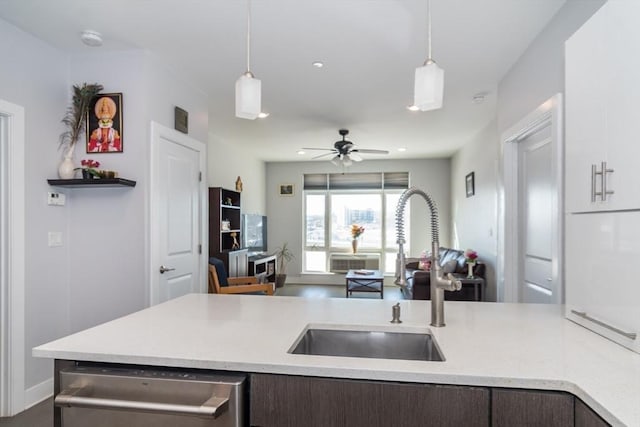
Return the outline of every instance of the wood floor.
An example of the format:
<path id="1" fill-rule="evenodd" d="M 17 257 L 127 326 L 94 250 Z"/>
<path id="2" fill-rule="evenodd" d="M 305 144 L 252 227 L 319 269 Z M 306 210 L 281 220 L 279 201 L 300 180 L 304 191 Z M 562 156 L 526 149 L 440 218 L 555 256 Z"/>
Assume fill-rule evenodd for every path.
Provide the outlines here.
<path id="1" fill-rule="evenodd" d="M 0 427 L 53 427 L 53 400 L 50 398 L 13 417 L 7 418 L 0 418 Z M 276 290 L 276 296 L 285 296 L 311 298 L 345 298 L 345 287 L 336 285 L 304 285 L 286 284 L 285 286 Z M 402 299 L 400 289 L 396 286 L 385 286 L 384 291 L 384 300 L 398 300 Z M 381 294 L 377 293 L 356 292 L 349 298 L 366 298 L 379 299 Z"/>

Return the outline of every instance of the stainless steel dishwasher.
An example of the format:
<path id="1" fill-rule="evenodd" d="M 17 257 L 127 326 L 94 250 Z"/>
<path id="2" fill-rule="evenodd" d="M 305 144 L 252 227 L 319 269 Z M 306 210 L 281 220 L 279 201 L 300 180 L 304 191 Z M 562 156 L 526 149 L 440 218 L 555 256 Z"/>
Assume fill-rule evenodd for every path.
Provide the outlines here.
<path id="1" fill-rule="evenodd" d="M 54 400 L 55 405 L 61 408 L 61 425 L 65 427 L 87 426 L 98 427 L 134 427 L 143 426 L 166 427 L 171 426 L 190 427 L 195 426 L 236 427 L 245 425 L 245 414 L 244 399 L 246 376 L 239 374 L 214 374 L 166 369 L 131 369 L 115 367 L 75 366 L 59 370 L 59 391 Z"/>

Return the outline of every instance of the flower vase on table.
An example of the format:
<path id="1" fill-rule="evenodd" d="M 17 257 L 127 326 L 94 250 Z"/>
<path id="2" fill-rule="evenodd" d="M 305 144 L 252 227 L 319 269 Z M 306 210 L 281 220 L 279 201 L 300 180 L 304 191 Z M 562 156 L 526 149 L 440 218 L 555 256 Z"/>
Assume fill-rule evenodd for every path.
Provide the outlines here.
<path id="1" fill-rule="evenodd" d="M 465 260 L 468 266 L 468 271 L 467 278 L 471 278 L 470 279 L 474 278 L 473 271 L 473 267 L 475 266 L 478 255 L 476 251 L 469 249 L 467 249 L 464 254 L 465 256 Z"/>
<path id="2" fill-rule="evenodd" d="M 475 266 L 475 262 L 467 262 L 468 270 L 467 278 L 472 279 L 474 278 L 473 271 L 473 267 Z"/>
<path id="3" fill-rule="evenodd" d="M 358 239 L 352 239 L 352 250 L 353 254 L 355 254 L 357 253 L 358 245 Z"/>

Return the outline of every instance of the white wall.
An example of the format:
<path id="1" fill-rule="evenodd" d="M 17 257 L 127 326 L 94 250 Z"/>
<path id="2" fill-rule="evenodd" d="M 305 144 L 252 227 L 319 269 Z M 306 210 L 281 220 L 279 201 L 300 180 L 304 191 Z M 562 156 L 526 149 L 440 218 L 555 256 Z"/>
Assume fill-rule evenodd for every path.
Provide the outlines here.
<path id="1" fill-rule="evenodd" d="M 302 275 L 303 221 L 302 222 L 303 202 L 302 193 L 304 173 L 340 173 L 341 169 L 333 165 L 328 161 L 317 161 L 313 162 L 267 162 L 267 176 L 266 185 L 269 252 L 286 242 L 296 257 L 287 268 L 287 283 L 343 283 L 343 277 L 335 278 L 323 275 Z M 409 172 L 410 185 L 418 187 L 431 195 L 438 208 L 440 220 L 440 232 L 441 246 L 450 246 L 450 205 L 450 159 L 410 160 L 373 160 L 367 159 L 348 168 L 347 172 Z M 425 249 L 429 249 L 431 245 L 429 211 L 427 204 L 419 198 L 411 198 L 410 219 L 410 255 L 416 256 Z M 296 186 L 293 198 L 278 195 L 279 184 L 291 183 Z"/>
<path id="2" fill-rule="evenodd" d="M 228 189 L 235 189 L 235 182 L 239 175 L 243 183 L 243 190 L 241 200 L 243 213 L 249 213 L 266 214 L 266 196 L 265 192 L 266 170 L 265 162 L 256 158 L 251 151 L 245 148 L 238 141 L 223 141 L 211 133 L 209 137 L 208 156 L 208 187 L 222 187 Z"/>
<path id="3" fill-rule="evenodd" d="M 31 358 L 32 347 L 145 307 L 148 303 L 147 249 L 149 145 L 151 119 L 173 129 L 173 109 L 176 104 L 190 112 L 190 136 L 203 141 L 207 140 L 208 120 L 206 94 L 176 78 L 176 74 L 164 68 L 148 53 L 141 51 L 119 52 L 98 52 L 70 57 L 0 19 L 0 37 L 6 45 L 0 70 L 0 98 L 25 107 L 26 121 L 25 171 L 26 237 L 25 324 L 25 385 L 28 405 L 48 390 L 53 371 L 51 360 Z M 56 178 L 61 154 L 58 150 L 58 137 L 64 129 L 60 122 L 70 101 L 71 85 L 84 82 L 103 83 L 106 92 L 122 92 L 124 116 L 123 132 L 124 154 L 86 154 L 82 142 L 76 148 L 74 161 L 89 157 L 100 161 L 105 168 L 119 171 L 120 176 L 138 181 L 134 189 L 67 189 L 50 187 L 45 179 Z M 67 194 L 67 205 L 63 207 L 46 206 L 47 191 L 58 191 Z M 63 231 L 63 247 L 48 248 L 48 231 Z"/>
<path id="4" fill-rule="evenodd" d="M 485 301 L 496 301 L 496 276 L 495 271 L 497 256 L 497 192 L 498 172 L 497 168 L 498 150 L 496 124 L 494 120 L 463 148 L 456 153 L 452 160 L 451 170 L 452 182 L 451 202 L 452 206 L 452 235 L 453 247 L 461 249 L 472 249 L 478 252 L 480 260 L 486 265 L 486 288 Z M 474 171 L 475 187 L 475 194 L 471 197 L 466 196 L 465 176 Z"/>

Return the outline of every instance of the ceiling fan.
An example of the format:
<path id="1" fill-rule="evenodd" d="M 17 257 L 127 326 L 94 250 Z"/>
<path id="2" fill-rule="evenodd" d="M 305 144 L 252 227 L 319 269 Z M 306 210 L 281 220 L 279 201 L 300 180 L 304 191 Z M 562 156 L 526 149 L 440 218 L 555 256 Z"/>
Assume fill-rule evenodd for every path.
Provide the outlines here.
<path id="1" fill-rule="evenodd" d="M 328 151 L 330 152 L 311 158 L 316 159 L 332 155 L 331 162 L 337 166 L 341 164 L 346 167 L 351 165 L 353 161 L 358 162 L 362 161 L 363 159 L 360 155 L 361 153 L 372 154 L 388 154 L 388 150 L 368 149 L 362 149 L 356 148 L 352 142 L 346 139 L 346 137 L 349 133 L 349 129 L 340 129 L 338 133 L 342 136 L 342 140 L 336 141 L 334 144 L 334 148 L 302 148 L 305 150 L 315 150 Z"/>

